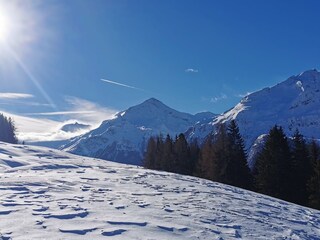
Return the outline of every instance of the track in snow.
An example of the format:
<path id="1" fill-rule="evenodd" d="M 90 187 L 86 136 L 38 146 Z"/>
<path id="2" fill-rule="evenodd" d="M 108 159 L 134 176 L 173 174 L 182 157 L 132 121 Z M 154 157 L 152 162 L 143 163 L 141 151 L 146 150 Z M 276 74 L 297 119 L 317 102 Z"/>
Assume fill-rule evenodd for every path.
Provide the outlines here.
<path id="1" fill-rule="evenodd" d="M 229 186 L 187 176 L 147 170 L 137 167 L 112 163 L 107 161 L 81 157 L 46 148 L 12 145 L 0 143 L 0 239 L 129 239 L 274 239 L 278 238 L 297 239 L 320 239 L 320 212 L 255 193 Z"/>

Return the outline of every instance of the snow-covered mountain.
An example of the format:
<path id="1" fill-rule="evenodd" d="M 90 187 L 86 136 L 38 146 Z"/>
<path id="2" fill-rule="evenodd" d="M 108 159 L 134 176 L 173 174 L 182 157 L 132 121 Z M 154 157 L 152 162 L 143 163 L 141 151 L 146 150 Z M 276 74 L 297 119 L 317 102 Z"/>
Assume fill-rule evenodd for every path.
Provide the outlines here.
<path id="1" fill-rule="evenodd" d="M 81 130 L 87 130 L 92 126 L 85 124 L 83 124 L 76 122 L 72 123 L 69 123 L 64 125 L 60 128 L 62 131 L 74 133 L 75 132 L 77 132 Z"/>
<path id="2" fill-rule="evenodd" d="M 109 159 L 116 162 L 128 163 L 137 165 L 141 165 L 141 160 L 146 147 L 147 142 L 151 136 L 162 134 L 169 134 L 174 137 L 176 135 L 185 131 L 199 121 L 209 121 L 217 115 L 207 112 L 194 115 L 186 113 L 179 112 L 165 105 L 161 102 L 152 98 L 140 104 L 118 113 L 113 119 L 104 121 L 98 128 L 73 139 L 62 147 L 63 150 L 80 155 L 95 157 L 103 159 Z"/>
<path id="3" fill-rule="evenodd" d="M 250 94 L 243 98 L 240 103 L 230 110 L 219 116 L 210 122 L 199 122 L 187 132 L 190 139 L 194 139 L 203 140 L 208 134 L 214 130 L 217 124 L 227 122 L 234 118 L 237 121 L 242 135 L 249 150 L 253 150 L 249 154 L 250 165 L 252 165 L 252 157 L 257 149 L 259 149 L 259 143 L 263 142 L 263 134 L 268 133 L 269 129 L 276 124 L 282 126 L 290 137 L 297 128 L 306 138 L 320 138 L 320 73 L 316 70 L 309 70 L 298 75 L 290 77 L 287 80 L 272 87 L 265 88 L 259 91 Z"/>
<path id="4" fill-rule="evenodd" d="M 319 239 L 320 231 L 320 212 L 263 195 L 198 178 L 169 173 L 148 170 L 138 167 L 78 156 L 47 148 L 0 143 L 0 239 L 49 239 L 135 239 L 139 240 L 150 239 L 194 240 L 231 239 Z"/>

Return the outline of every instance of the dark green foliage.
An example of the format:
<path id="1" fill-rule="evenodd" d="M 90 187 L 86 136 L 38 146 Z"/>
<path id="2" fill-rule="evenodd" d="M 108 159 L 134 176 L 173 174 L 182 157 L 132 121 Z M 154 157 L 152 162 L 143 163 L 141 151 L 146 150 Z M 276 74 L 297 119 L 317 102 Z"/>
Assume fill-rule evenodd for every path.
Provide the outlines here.
<path id="1" fill-rule="evenodd" d="M 312 168 L 311 162 L 309 156 L 307 145 L 302 135 L 301 135 L 297 129 L 293 137 L 292 155 L 291 170 L 291 184 L 290 188 L 292 192 L 291 193 L 290 201 L 298 204 L 305 205 L 307 204 L 308 195 L 307 194 L 307 183 L 310 177 L 311 172 Z"/>
<path id="2" fill-rule="evenodd" d="M 249 168 L 247 164 L 247 155 L 245 149 L 244 142 L 240 134 L 239 128 L 234 120 L 232 120 L 229 125 L 228 129 L 229 151 L 229 161 L 227 167 L 227 178 L 228 176 L 227 182 L 232 185 L 235 186 L 248 189 L 251 189 L 252 185 L 252 176 Z"/>
<path id="3" fill-rule="evenodd" d="M 200 153 L 200 149 L 198 144 L 197 141 L 194 141 L 190 143 L 189 151 L 190 163 L 190 169 L 191 167 L 190 173 L 191 171 L 190 175 L 195 175 L 196 177 L 197 171 L 197 162 L 199 158 Z"/>
<path id="4" fill-rule="evenodd" d="M 189 146 L 183 134 L 178 135 L 174 142 L 168 134 L 163 142 L 162 136 L 158 136 L 155 141 L 154 138 L 150 138 L 144 158 L 143 163 L 146 168 L 152 169 L 161 170 L 183 174 L 191 175 L 194 171 L 195 162 L 199 151 L 197 146 L 192 146 L 192 150 Z"/>
<path id="5" fill-rule="evenodd" d="M 152 137 L 151 137 L 148 142 L 147 149 L 143 160 L 143 164 L 146 168 L 151 169 L 155 169 L 156 153 L 157 148 L 157 144 L 154 138 Z"/>
<path id="6" fill-rule="evenodd" d="M 310 160 L 312 163 L 312 167 L 313 167 L 312 171 L 311 176 L 308 183 L 308 191 L 309 195 L 308 200 L 308 206 L 312 207 L 313 208 L 320 209 L 320 148 L 314 140 L 310 145 Z"/>
<path id="7" fill-rule="evenodd" d="M 260 192 L 268 195 L 286 200 L 290 200 L 290 162 L 291 156 L 288 141 L 281 127 L 274 126 L 269 132 L 265 145 L 262 151 L 259 155 L 257 159 L 256 166 L 257 173 L 255 177 L 255 181 L 256 189 Z"/>
<path id="8" fill-rule="evenodd" d="M 242 139 L 238 128 L 235 121 L 231 121 L 228 130 L 224 124 L 223 124 L 218 127 L 217 132 L 214 137 L 209 137 L 201 149 L 200 153 L 200 157 L 198 162 L 197 175 L 211 180 L 220 182 L 243 188 L 250 189 L 252 180 L 250 170 L 247 165 L 247 156 L 244 147 L 244 143 Z"/>
<path id="9" fill-rule="evenodd" d="M 13 120 L 9 117 L 9 118 L 5 116 L 2 114 L 0 114 L 0 141 L 16 144 L 18 141 L 15 134 L 16 130 Z"/>
<path id="10" fill-rule="evenodd" d="M 240 187 L 250 189 L 251 185 L 251 178 L 250 171 L 247 165 L 246 154 L 243 141 L 235 121 L 231 121 L 229 129 L 223 124 L 218 127 L 215 135 L 209 135 L 201 150 L 196 142 L 189 144 L 182 133 L 174 139 L 174 142 L 168 134 L 164 142 L 161 136 L 156 139 L 150 138 L 144 160 L 144 166 L 148 168 L 162 170 L 189 175 L 193 175 L 212 180 Z"/>
<path id="11" fill-rule="evenodd" d="M 179 134 L 179 135 L 174 143 L 174 159 L 175 157 L 173 172 L 183 174 L 192 174 L 193 170 L 193 164 L 190 157 L 190 150 L 187 142 L 185 138 L 184 134 Z"/>
<path id="12" fill-rule="evenodd" d="M 160 167 L 162 167 L 163 151 L 164 146 L 163 137 L 160 133 L 160 136 L 157 137 L 156 144 L 156 152 L 154 160 L 154 169 L 159 170 L 164 170 Z"/>
<path id="13" fill-rule="evenodd" d="M 167 171 L 171 172 L 174 171 L 174 165 L 175 161 L 173 149 L 173 141 L 172 139 L 168 134 L 165 140 L 163 148 L 163 153 L 160 155 L 162 156 L 161 163 L 161 169 Z"/>
<path id="14" fill-rule="evenodd" d="M 213 162 L 213 170 L 212 175 L 213 173 L 212 180 L 213 180 L 218 182 L 230 184 L 228 180 L 229 176 L 227 175 L 229 174 L 228 169 L 228 165 L 230 161 L 230 155 L 229 148 L 230 148 L 228 136 L 226 126 L 222 123 L 218 128 L 217 132 L 215 136 L 214 141 L 212 146 L 213 150 L 213 157 L 211 161 Z"/>

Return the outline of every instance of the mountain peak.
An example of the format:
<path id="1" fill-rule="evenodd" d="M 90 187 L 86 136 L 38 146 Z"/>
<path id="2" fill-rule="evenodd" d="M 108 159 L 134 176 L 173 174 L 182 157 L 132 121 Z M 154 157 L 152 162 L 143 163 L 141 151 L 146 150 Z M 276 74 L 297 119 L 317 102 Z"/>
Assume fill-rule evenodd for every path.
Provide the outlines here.
<path id="1" fill-rule="evenodd" d="M 150 98 L 146 100 L 140 104 L 138 105 L 151 105 L 159 107 L 165 107 L 163 106 L 167 107 L 164 103 L 159 100 L 155 98 Z"/>
<path id="2" fill-rule="evenodd" d="M 320 72 L 318 71 L 316 70 L 318 69 L 311 69 L 313 70 L 308 70 L 303 72 L 298 75 L 298 77 L 307 78 L 319 78 L 320 76 Z"/>

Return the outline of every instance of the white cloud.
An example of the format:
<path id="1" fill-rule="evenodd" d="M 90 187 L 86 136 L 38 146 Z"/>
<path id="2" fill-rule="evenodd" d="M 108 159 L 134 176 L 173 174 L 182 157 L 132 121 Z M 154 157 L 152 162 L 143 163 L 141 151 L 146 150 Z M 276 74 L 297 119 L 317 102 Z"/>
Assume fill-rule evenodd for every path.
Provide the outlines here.
<path id="1" fill-rule="evenodd" d="M 93 102 L 84 99 L 68 96 L 70 97 L 66 97 L 66 100 L 70 105 L 71 106 L 69 110 L 75 112 L 75 113 L 71 115 L 73 118 L 78 119 L 83 122 L 88 124 L 97 126 L 99 124 L 103 121 L 109 119 L 113 118 L 114 116 L 118 111 L 114 109 L 105 107 Z M 81 113 L 86 111 L 86 114 Z"/>
<path id="2" fill-rule="evenodd" d="M 81 122 L 91 125 L 96 126 L 105 120 L 113 118 L 117 111 L 111 108 L 103 107 L 96 103 L 83 99 L 75 97 L 69 96 L 65 98 L 65 100 L 69 106 L 66 111 L 45 112 L 37 113 L 30 113 L 26 115 L 33 116 L 64 116 L 70 119 L 74 119 Z"/>
<path id="3" fill-rule="evenodd" d="M 51 138 L 52 133 L 56 131 L 59 124 L 61 124 L 60 122 L 48 119 L 27 117 L 7 112 L 2 111 L 4 115 L 11 117 L 14 121 L 15 125 L 17 129 L 17 136 L 19 140 L 29 141 L 46 140 L 53 140 L 53 138 Z"/>
<path id="4" fill-rule="evenodd" d="M 190 68 L 186 69 L 185 68 L 185 72 L 190 73 L 197 73 L 200 71 L 198 69 Z"/>
<path id="5" fill-rule="evenodd" d="M 7 116 L 12 117 L 17 128 L 17 135 L 19 140 L 28 142 L 41 141 L 50 141 L 68 139 L 84 133 L 88 130 L 80 130 L 77 132 L 65 132 L 60 129 L 66 124 L 68 124 L 77 122 L 91 125 L 91 129 L 95 128 L 100 125 L 102 121 L 113 118 L 116 112 L 116 110 L 101 106 L 93 102 L 83 99 L 75 97 L 66 97 L 66 101 L 69 105 L 67 111 L 36 113 L 27 114 L 27 116 L 23 116 L 7 112 L 2 112 Z M 46 118 L 46 116 L 57 116 L 60 115 L 64 115 L 66 120 L 54 120 Z"/>
<path id="6" fill-rule="evenodd" d="M 227 95 L 223 93 L 222 93 L 218 96 L 212 97 L 210 100 L 211 103 L 215 103 L 225 99 L 227 99 Z"/>
<path id="7" fill-rule="evenodd" d="M 15 93 L 5 92 L 1 92 L 0 95 L 0 99 L 21 99 L 32 98 L 35 97 L 31 94 L 21 93 Z"/>

